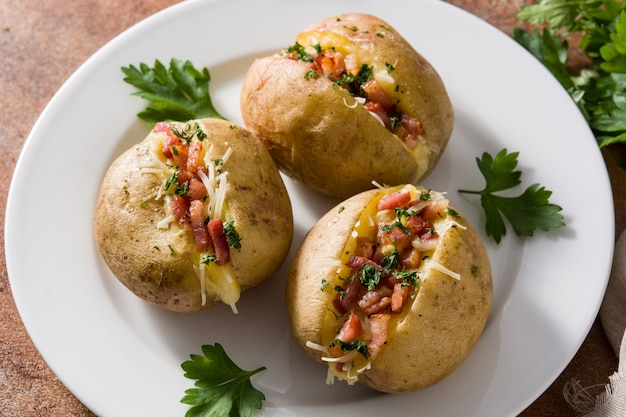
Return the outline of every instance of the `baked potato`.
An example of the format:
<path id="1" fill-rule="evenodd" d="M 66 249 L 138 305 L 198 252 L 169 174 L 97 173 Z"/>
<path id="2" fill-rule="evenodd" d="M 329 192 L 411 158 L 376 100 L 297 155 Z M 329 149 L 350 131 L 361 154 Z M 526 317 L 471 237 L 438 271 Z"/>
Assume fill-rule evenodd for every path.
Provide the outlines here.
<path id="1" fill-rule="evenodd" d="M 242 87 L 240 104 L 244 123 L 267 147 L 280 169 L 292 178 L 326 195 L 345 198 L 371 188 L 372 181 L 390 185 L 414 183 L 423 178 L 432 170 L 448 143 L 454 124 L 453 108 L 442 79 L 430 63 L 422 56 L 389 24 L 374 16 L 362 14 L 345 14 L 320 20 L 298 35 L 292 45 L 274 55 L 255 60 L 245 75 Z"/>
<path id="2" fill-rule="evenodd" d="M 418 390 L 436 383 L 451 373 L 463 362 L 475 345 L 486 324 L 492 303 L 491 267 L 487 253 L 478 235 L 469 222 L 453 208 L 442 194 L 411 185 L 402 185 L 365 191 L 346 200 L 323 216 L 309 232 L 296 253 L 288 275 L 286 302 L 291 327 L 296 340 L 311 358 L 328 366 L 328 384 L 337 378 L 350 384 L 361 383 L 381 392 L 400 393 Z"/>
<path id="3" fill-rule="evenodd" d="M 192 312 L 206 309 L 220 301 L 231 306 L 235 312 L 240 292 L 260 283 L 271 276 L 283 263 L 290 248 L 293 232 L 293 220 L 290 200 L 278 169 L 265 148 L 248 130 L 220 119 L 203 119 L 180 123 L 161 122 L 157 124 L 143 141 L 125 152 L 114 161 L 103 178 L 95 210 L 95 237 L 98 248 L 113 274 L 138 297 L 152 304 L 177 312 Z"/>

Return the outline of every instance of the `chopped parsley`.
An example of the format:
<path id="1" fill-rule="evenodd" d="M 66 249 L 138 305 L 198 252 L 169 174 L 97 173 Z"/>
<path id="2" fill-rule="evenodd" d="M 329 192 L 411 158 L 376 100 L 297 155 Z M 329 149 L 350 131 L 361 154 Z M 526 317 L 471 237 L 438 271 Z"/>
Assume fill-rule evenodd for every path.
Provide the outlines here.
<path id="1" fill-rule="evenodd" d="M 382 270 L 368 263 L 365 263 L 359 267 L 357 271 L 359 279 L 362 285 L 366 286 L 369 291 L 373 291 L 380 282 L 382 275 Z"/>
<path id="2" fill-rule="evenodd" d="M 228 245 L 238 250 L 241 250 L 241 239 L 238 233 L 235 228 L 234 221 L 226 221 L 223 225 L 224 234 L 228 243 Z"/>
<path id="3" fill-rule="evenodd" d="M 187 195 L 188 191 L 189 191 L 188 186 L 189 188 L 189 183 L 186 181 L 174 188 L 174 193 L 178 195 L 183 196 Z"/>
<path id="4" fill-rule="evenodd" d="M 205 265 L 207 265 L 209 264 L 217 261 L 216 257 L 212 255 L 208 254 L 202 256 L 200 262 Z"/>
<path id="5" fill-rule="evenodd" d="M 171 128 L 172 133 L 176 136 L 184 140 L 189 144 L 195 136 L 200 142 L 207 138 L 206 134 L 201 128 L 197 122 L 195 122 L 192 127 L 189 123 L 186 123 L 182 131 L 180 130 L 174 125 Z"/>
<path id="6" fill-rule="evenodd" d="M 399 263 L 399 254 L 398 250 L 395 249 L 391 251 L 385 256 L 383 258 L 380 262 L 381 267 L 383 267 L 384 271 L 387 272 L 398 267 Z"/>
<path id="7" fill-rule="evenodd" d="M 476 277 L 478 272 L 478 266 L 476 265 L 472 265 L 471 270 L 471 275 L 474 277 Z"/>
<path id="8" fill-rule="evenodd" d="M 346 290 L 342 287 L 338 285 L 333 289 L 339 293 L 339 298 L 342 299 L 344 298 L 346 294 Z"/>
<path id="9" fill-rule="evenodd" d="M 333 88 L 344 88 L 354 96 L 364 95 L 361 86 L 371 80 L 373 73 L 373 67 L 366 64 L 362 64 L 357 74 L 355 75 L 347 73 L 340 77 L 335 80 L 332 85 Z"/>
<path id="10" fill-rule="evenodd" d="M 313 62 L 313 59 L 311 55 L 307 52 L 306 51 L 304 46 L 297 42 L 295 42 L 295 43 L 287 48 L 287 52 L 290 53 L 295 53 L 297 59 L 306 62 Z"/>
<path id="11" fill-rule="evenodd" d="M 366 343 L 361 341 L 357 341 L 345 342 L 337 338 L 333 343 L 338 346 L 345 351 L 350 351 L 357 350 L 361 355 L 367 359 L 369 356 L 368 347 Z"/>

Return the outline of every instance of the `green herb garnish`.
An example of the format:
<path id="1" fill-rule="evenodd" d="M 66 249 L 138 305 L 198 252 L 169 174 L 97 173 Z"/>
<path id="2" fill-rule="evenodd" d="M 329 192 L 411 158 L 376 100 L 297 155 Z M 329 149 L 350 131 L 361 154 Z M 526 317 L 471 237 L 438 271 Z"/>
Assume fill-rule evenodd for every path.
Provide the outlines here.
<path id="1" fill-rule="evenodd" d="M 483 153 L 482 158 L 475 158 L 479 168 L 485 179 L 486 185 L 482 191 L 464 190 L 457 190 L 462 193 L 475 194 L 480 195 L 481 203 L 486 215 L 486 233 L 499 243 L 506 232 L 506 227 L 501 215 L 507 218 L 518 236 L 533 236 L 534 230 L 539 229 L 545 231 L 565 225 L 560 206 L 549 203 L 548 199 L 553 193 L 536 183 L 530 186 L 520 195 L 516 197 L 499 196 L 494 193 L 516 187 L 520 184 L 521 171 L 514 171 L 518 163 L 517 159 L 519 152 L 507 153 L 507 149 L 503 149 L 494 158 L 487 152 Z"/>
<path id="2" fill-rule="evenodd" d="M 234 221 L 231 220 L 224 223 L 223 228 L 224 234 L 228 243 L 228 245 L 238 250 L 242 249 L 241 248 L 241 239 L 238 233 L 235 228 Z"/>
<path id="3" fill-rule="evenodd" d="M 188 186 L 189 188 L 189 183 L 187 182 L 183 182 L 183 183 L 174 188 L 174 193 L 178 195 L 183 196 L 187 195 L 188 191 L 189 191 Z"/>
<path id="4" fill-rule="evenodd" d="M 387 255 L 384 256 L 380 262 L 380 265 L 386 273 L 392 270 L 398 268 L 399 262 L 399 258 L 400 254 L 398 250 L 396 249 L 390 251 Z"/>
<path id="5" fill-rule="evenodd" d="M 291 53 L 295 52 L 296 56 L 297 59 L 306 62 L 313 62 L 313 59 L 311 55 L 307 52 L 306 51 L 304 46 L 297 42 L 295 42 L 295 43 L 287 48 L 287 53 Z"/>
<path id="6" fill-rule="evenodd" d="M 557 79 L 575 101 L 592 130 L 600 147 L 616 143 L 626 143 L 626 5 L 620 0 L 541 0 L 533 4 L 523 6 L 516 17 L 535 26 L 542 26 L 541 32 L 537 27 L 532 32 L 516 27 L 513 33 L 513 38 L 535 56 Z M 569 52 L 566 38 L 573 34 L 581 35 L 580 50 L 590 59 L 590 64 L 577 73 L 570 73 L 566 65 Z"/>
<path id="7" fill-rule="evenodd" d="M 209 265 L 209 264 L 217 261 L 217 259 L 215 256 L 208 254 L 201 256 L 201 260 L 200 262 L 205 265 Z"/>
<path id="8" fill-rule="evenodd" d="M 196 69 L 190 61 L 172 59 L 168 68 L 156 59 L 153 68 L 142 62 L 138 68 L 132 65 L 120 68 L 125 75 L 124 81 L 139 89 L 134 94 L 151 103 L 144 111 L 138 113 L 138 117 L 152 125 L 160 121 L 179 121 L 204 118 L 223 118 L 215 109 L 209 95 L 210 74 L 207 68 L 200 70 Z"/>
<path id="9" fill-rule="evenodd" d="M 366 343 L 361 341 L 357 341 L 345 342 L 337 338 L 333 343 L 338 346 L 344 351 L 350 351 L 357 350 L 361 355 L 367 359 L 369 355 L 368 347 Z"/>
<path id="10" fill-rule="evenodd" d="M 369 263 L 365 263 L 358 268 L 358 274 L 361 284 L 367 287 L 368 291 L 373 291 L 380 282 L 382 275 L 382 270 Z"/>
<path id="11" fill-rule="evenodd" d="M 186 390 L 181 402 L 192 406 L 184 416 L 188 417 L 224 417 L 228 416 L 251 417 L 255 409 L 261 409 L 265 397 L 263 393 L 254 388 L 250 381 L 252 376 L 266 369 L 262 367 L 252 371 L 245 371 L 238 367 L 228 356 L 221 345 L 217 343 L 213 345 L 202 345 L 203 355 L 190 354 L 191 360 L 183 362 L 181 366 L 185 372 L 184 377 L 196 380 L 194 388 Z"/>
<path id="12" fill-rule="evenodd" d="M 199 141 L 203 141 L 207 136 L 205 132 L 201 128 L 197 122 L 192 125 L 188 123 L 185 124 L 183 130 L 179 130 L 176 126 L 172 126 L 171 130 L 174 135 L 184 140 L 189 144 L 195 136 Z"/>
<path id="13" fill-rule="evenodd" d="M 393 277 L 401 281 L 401 287 L 405 287 L 409 285 L 412 285 L 414 289 L 414 292 L 417 292 L 419 281 L 418 270 L 411 270 L 409 271 L 396 271 L 392 273 Z"/>

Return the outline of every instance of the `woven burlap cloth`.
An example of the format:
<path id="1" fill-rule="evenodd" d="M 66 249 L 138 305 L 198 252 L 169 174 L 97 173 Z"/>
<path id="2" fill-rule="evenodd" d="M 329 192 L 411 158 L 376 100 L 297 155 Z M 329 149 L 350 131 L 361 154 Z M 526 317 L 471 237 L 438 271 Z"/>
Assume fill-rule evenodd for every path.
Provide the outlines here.
<path id="1" fill-rule="evenodd" d="M 590 417 L 626 417 L 626 232 L 623 232 L 616 244 L 612 269 L 606 293 L 600 311 L 601 322 L 609 340 L 615 352 L 619 357 L 619 363 L 617 372 L 610 376 L 604 392 L 596 396 L 589 395 L 588 390 L 576 381 L 572 381 L 566 385 L 564 392 L 566 398 L 572 407 L 579 412 L 581 416 Z"/>

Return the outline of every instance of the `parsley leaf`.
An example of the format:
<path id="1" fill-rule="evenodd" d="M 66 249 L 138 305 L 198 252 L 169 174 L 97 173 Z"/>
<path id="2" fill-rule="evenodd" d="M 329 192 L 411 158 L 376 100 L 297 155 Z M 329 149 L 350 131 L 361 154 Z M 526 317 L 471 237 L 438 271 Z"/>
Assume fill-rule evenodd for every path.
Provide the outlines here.
<path id="1" fill-rule="evenodd" d="M 537 184 L 530 185 L 521 195 L 514 197 L 505 197 L 493 193 L 513 188 L 520 184 L 521 171 L 516 171 L 519 152 L 507 153 L 507 149 L 503 149 L 494 158 L 487 152 L 483 153 L 482 158 L 476 158 L 477 164 L 486 181 L 485 187 L 482 191 L 466 190 L 457 190 L 462 193 L 479 194 L 486 217 L 486 233 L 499 243 L 506 232 L 506 226 L 502 216 L 506 217 L 518 236 L 533 236 L 535 229 L 545 231 L 564 226 L 565 222 L 560 212 L 562 207 L 548 202 L 552 192 Z"/>
<path id="2" fill-rule="evenodd" d="M 202 349 L 204 356 L 195 354 L 190 355 L 191 360 L 183 362 L 181 366 L 185 372 L 184 377 L 197 380 L 194 385 L 198 388 L 187 389 L 181 402 L 192 406 L 187 412 L 185 417 L 250 417 L 256 409 L 261 409 L 265 398 L 264 394 L 254 388 L 250 381 L 251 376 L 266 369 L 264 366 L 252 371 L 245 371 L 240 368 L 229 358 L 220 344 L 216 343 L 215 345 L 203 345 Z"/>
<path id="3" fill-rule="evenodd" d="M 125 75 L 124 81 L 140 90 L 133 94 L 146 100 L 151 103 L 146 109 L 138 114 L 139 118 L 152 124 L 162 121 L 183 121 L 207 117 L 223 119 L 214 107 L 209 94 L 210 74 L 207 68 L 200 70 L 196 69 L 190 61 L 172 59 L 168 68 L 156 59 L 153 68 L 142 62 L 138 68 L 132 65 L 120 68 Z"/>

